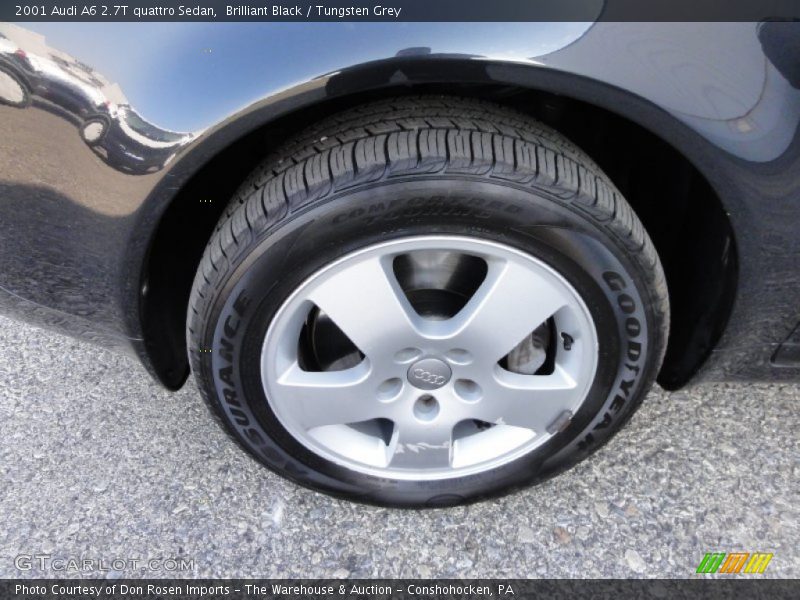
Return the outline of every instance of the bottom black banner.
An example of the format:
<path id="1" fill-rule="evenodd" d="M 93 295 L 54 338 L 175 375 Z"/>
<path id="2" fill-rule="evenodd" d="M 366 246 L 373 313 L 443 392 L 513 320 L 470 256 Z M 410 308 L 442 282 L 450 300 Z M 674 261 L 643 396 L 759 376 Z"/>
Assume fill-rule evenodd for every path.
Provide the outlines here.
<path id="1" fill-rule="evenodd" d="M 332 600 L 358 599 L 397 600 L 420 600 L 436 598 L 482 600 L 490 598 L 583 598 L 620 600 L 629 598 L 688 599 L 746 598 L 793 599 L 800 597 L 800 580 L 767 580 L 727 579 L 649 580 L 526 580 L 522 579 L 446 580 L 264 580 L 251 579 L 223 580 L 199 579 L 195 580 L 79 579 L 0 580 L 0 597 L 4 600 L 86 600 L 90 599 L 113 600 L 181 600 L 210 599 L 253 600 L 310 598 Z"/>

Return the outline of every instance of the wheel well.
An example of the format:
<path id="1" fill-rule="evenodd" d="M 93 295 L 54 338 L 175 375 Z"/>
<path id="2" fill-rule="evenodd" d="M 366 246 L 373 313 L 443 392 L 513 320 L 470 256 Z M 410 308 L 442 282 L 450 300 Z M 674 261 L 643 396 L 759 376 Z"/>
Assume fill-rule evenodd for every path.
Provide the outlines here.
<path id="1" fill-rule="evenodd" d="M 215 156 L 179 190 L 161 218 L 146 259 L 144 278 L 148 290 L 142 305 L 142 322 L 146 349 L 163 382 L 170 388 L 180 387 L 188 372 L 185 338 L 186 313 L 192 282 L 204 249 L 230 198 L 244 179 L 270 151 L 311 122 L 348 107 L 387 96 L 412 93 L 438 93 L 486 98 L 528 113 L 564 134 L 591 156 L 627 198 L 653 240 L 665 270 L 671 305 L 671 325 L 667 353 L 657 382 L 669 390 L 684 385 L 699 368 L 722 334 L 732 307 L 738 270 L 733 231 L 722 203 L 702 174 L 677 150 L 636 123 L 594 105 L 547 92 L 507 86 L 447 84 L 446 88 L 430 85 L 389 89 L 349 96 L 320 103 L 285 116 L 240 139 Z"/>

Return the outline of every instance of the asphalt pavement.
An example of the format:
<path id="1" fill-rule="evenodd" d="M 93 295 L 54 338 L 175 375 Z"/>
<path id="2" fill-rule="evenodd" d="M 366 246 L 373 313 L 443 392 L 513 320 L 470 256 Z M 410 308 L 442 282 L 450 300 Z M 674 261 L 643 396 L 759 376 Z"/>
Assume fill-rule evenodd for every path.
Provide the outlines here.
<path id="1" fill-rule="evenodd" d="M 192 381 L 174 395 L 160 388 L 133 359 L 29 326 L 0 318 L 0 577 L 123 576 L 174 577 L 692 577 L 705 552 L 769 552 L 775 554 L 763 577 L 800 577 L 800 444 L 800 385 L 707 384 L 671 394 L 656 388 L 624 431 L 592 458 L 554 480 L 501 499 L 458 508 L 421 511 L 384 509 L 341 501 L 298 487 L 261 467 L 226 436 L 209 416 Z"/>

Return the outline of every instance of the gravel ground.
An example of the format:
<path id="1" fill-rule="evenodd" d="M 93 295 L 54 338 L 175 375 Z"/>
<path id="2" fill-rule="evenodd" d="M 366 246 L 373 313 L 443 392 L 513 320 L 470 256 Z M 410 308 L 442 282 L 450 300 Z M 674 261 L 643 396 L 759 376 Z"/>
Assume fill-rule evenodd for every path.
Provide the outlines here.
<path id="1" fill-rule="evenodd" d="M 0 318 L 0 577 L 66 575 L 48 568 L 16 569 L 15 556 L 44 553 L 61 559 L 190 559 L 195 567 L 181 576 L 322 577 L 691 577 L 705 551 L 763 551 L 775 554 L 765 576 L 800 577 L 798 506 L 800 385 L 707 385 L 676 393 L 654 390 L 628 427 L 593 458 L 546 484 L 494 501 L 447 510 L 405 511 L 376 508 L 340 501 L 300 488 L 263 469 L 229 440 L 207 413 L 192 381 L 176 395 L 163 391 L 133 359 Z M 144 572 L 128 567 L 104 576 L 139 576 Z M 146 573 L 156 577 L 174 575 L 163 570 Z"/>

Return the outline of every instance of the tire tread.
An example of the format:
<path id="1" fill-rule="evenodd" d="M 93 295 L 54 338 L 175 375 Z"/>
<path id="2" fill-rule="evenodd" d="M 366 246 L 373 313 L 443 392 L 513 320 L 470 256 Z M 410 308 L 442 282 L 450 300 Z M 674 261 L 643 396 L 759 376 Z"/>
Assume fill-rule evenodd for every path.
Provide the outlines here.
<path id="1" fill-rule="evenodd" d="M 323 119 L 269 155 L 243 183 L 226 208 L 206 248 L 192 289 L 187 321 L 190 365 L 199 380 L 201 393 L 217 419 L 236 440 L 207 390 L 212 387 L 202 368 L 204 325 L 213 301 L 213 291 L 225 283 L 239 256 L 293 213 L 349 188 L 382 180 L 448 174 L 505 182 L 542 193 L 596 221 L 627 250 L 644 278 L 660 331 L 656 336 L 660 345 L 656 365 L 662 360 L 669 323 L 669 311 L 666 282 L 656 250 L 640 221 L 616 187 L 592 160 L 565 137 L 522 113 L 486 101 L 442 96 L 411 96 L 365 104 Z"/>

